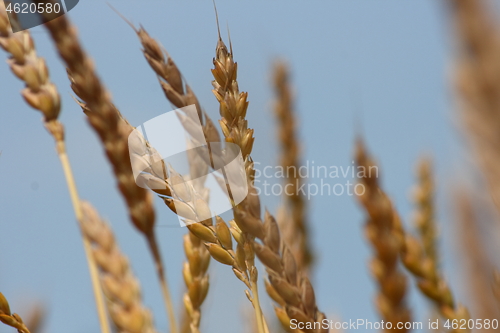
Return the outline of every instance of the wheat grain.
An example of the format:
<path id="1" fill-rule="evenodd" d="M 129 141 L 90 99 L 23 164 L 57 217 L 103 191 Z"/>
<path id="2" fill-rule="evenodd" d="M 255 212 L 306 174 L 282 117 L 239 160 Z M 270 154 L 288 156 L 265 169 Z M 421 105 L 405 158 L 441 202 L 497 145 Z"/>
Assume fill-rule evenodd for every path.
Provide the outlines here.
<path id="1" fill-rule="evenodd" d="M 308 224 L 306 217 L 306 202 L 303 194 L 298 190 L 302 184 L 303 180 L 298 171 L 300 166 L 299 160 L 301 147 L 296 132 L 296 115 L 294 114 L 293 95 L 290 80 L 290 75 L 288 67 L 284 62 L 277 62 L 273 69 L 273 79 L 276 98 L 274 105 L 274 110 L 278 123 L 278 138 L 281 145 L 281 151 L 280 164 L 286 172 L 285 184 L 282 184 L 286 190 L 285 197 L 286 198 L 285 209 L 289 211 L 289 217 L 285 221 L 292 221 L 292 223 L 287 223 L 279 224 L 283 234 L 284 241 L 290 248 L 297 260 L 298 269 L 308 271 L 314 260 L 314 256 L 309 239 L 310 235 Z"/>
<path id="2" fill-rule="evenodd" d="M 372 171 L 376 165 L 368 154 L 362 140 L 358 139 L 356 143 L 355 161 L 358 169 L 366 170 L 358 182 L 363 185 L 364 191 L 357 196 L 367 215 L 365 233 L 375 252 L 370 267 L 379 289 L 376 302 L 379 313 L 386 322 L 391 322 L 395 330 L 398 322 L 409 322 L 411 318 L 410 311 L 406 305 L 407 279 L 405 275 L 398 267 L 399 258 L 403 240 L 398 231 L 400 222 L 389 198 L 380 188 L 377 177 Z M 400 331 L 409 331 L 404 328 Z"/>
<path id="3" fill-rule="evenodd" d="M 152 314 L 142 304 L 139 282 L 132 273 L 127 257 L 121 253 L 113 234 L 108 224 L 104 222 L 93 207 L 88 202 L 82 202 L 83 218 L 81 224 L 84 235 L 91 243 L 93 247 L 92 253 L 100 271 L 102 288 L 107 298 L 110 316 L 120 332 L 135 333 L 154 333 L 155 331 L 152 322 Z"/>

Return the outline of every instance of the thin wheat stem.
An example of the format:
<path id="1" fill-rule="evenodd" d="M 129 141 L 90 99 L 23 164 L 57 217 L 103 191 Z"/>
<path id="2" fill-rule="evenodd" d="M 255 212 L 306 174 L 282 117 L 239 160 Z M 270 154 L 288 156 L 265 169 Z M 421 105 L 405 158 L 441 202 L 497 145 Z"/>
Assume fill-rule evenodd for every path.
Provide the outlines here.
<path id="1" fill-rule="evenodd" d="M 95 261 L 92 255 L 91 246 L 87 238 L 83 237 L 82 239 L 85 253 L 90 273 L 92 284 L 93 293 L 96 301 L 97 311 L 102 333 L 110 333 L 110 328 L 108 319 L 106 312 L 105 303 L 99 281 L 99 275 Z M 63 168 L 75 215 L 80 224 L 81 224 L 83 216 L 81 206 L 81 201 L 80 201 L 72 171 L 68 157 L 64 148 L 64 142 L 57 142 L 58 150 L 58 154 Z"/>
<path id="2" fill-rule="evenodd" d="M 162 262 L 161 253 L 159 249 L 155 234 L 150 232 L 146 237 L 154 260 L 157 273 L 161 289 L 164 302 L 168 313 L 170 330 L 171 333 L 177 333 L 178 331 L 175 314 L 174 307 L 167 279 Z"/>
<path id="3" fill-rule="evenodd" d="M 252 278 L 251 281 L 251 290 L 253 298 L 252 301 L 253 306 L 254 304 L 256 319 L 258 332 L 260 333 L 264 333 L 268 332 L 268 330 L 267 326 L 264 322 L 264 318 L 260 304 L 258 292 L 257 278 Z"/>

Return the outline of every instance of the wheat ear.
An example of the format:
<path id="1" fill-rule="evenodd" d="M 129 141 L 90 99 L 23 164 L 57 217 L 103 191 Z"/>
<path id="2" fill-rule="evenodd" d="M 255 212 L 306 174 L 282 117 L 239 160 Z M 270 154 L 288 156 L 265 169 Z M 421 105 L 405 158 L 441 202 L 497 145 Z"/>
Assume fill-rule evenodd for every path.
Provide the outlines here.
<path id="1" fill-rule="evenodd" d="M 302 178 L 298 172 L 300 165 L 300 152 L 301 148 L 296 131 L 296 117 L 293 102 L 293 94 L 290 79 L 290 74 L 288 66 L 283 62 L 279 62 L 274 65 L 273 72 L 273 80 L 275 95 L 274 110 L 278 123 L 278 136 L 281 147 L 280 165 L 282 166 L 286 173 L 284 188 L 286 189 L 285 194 L 286 203 L 284 208 L 288 213 L 292 222 L 281 224 L 280 227 L 283 232 L 284 241 L 290 248 L 297 260 L 297 264 L 300 270 L 308 271 L 314 260 L 314 255 L 311 244 L 309 239 L 310 235 L 306 212 L 307 208 L 306 201 L 303 194 L 298 190 L 303 182 Z"/>
<path id="2" fill-rule="evenodd" d="M 219 134 L 209 117 L 203 112 L 196 96 L 189 86 L 185 83 L 179 70 L 171 58 L 165 53 L 156 40 L 151 37 L 144 28 L 137 29 L 129 23 L 136 33 L 143 47 L 143 53 L 149 65 L 158 76 L 160 84 L 167 98 L 175 107 L 180 108 L 191 105 L 195 105 L 200 123 L 204 133 L 206 142 L 215 142 L 220 141 Z M 210 253 L 202 241 L 193 232 L 194 225 L 188 225 L 189 233 L 184 236 L 184 250 L 186 258 L 183 269 L 183 275 L 187 290 L 183 298 L 185 308 L 189 321 L 188 325 L 192 333 L 198 333 L 201 319 L 201 307 L 208 291 L 209 279 L 207 272 L 210 261 Z M 184 199 L 188 210 L 196 211 L 196 206 L 208 207 L 208 191 L 203 188 L 202 181 L 197 188 L 190 188 L 186 190 L 192 191 L 192 196 L 177 196 L 169 187 L 165 186 L 166 192 L 156 192 L 169 198 L 164 197 L 165 202 L 170 209 L 177 213 L 175 208 L 183 204 L 178 202 Z M 198 169 L 205 164 L 195 161 L 198 157 L 192 154 L 188 154 L 191 175 L 191 179 L 200 179 L 204 171 Z M 182 176 L 174 172 L 175 176 L 174 183 L 184 182 Z M 213 225 L 212 219 L 204 221 L 207 227 Z M 195 201 L 199 202 L 195 206 Z"/>
<path id="3" fill-rule="evenodd" d="M 65 15 L 51 20 L 45 24 L 55 44 L 59 54 L 66 64 L 68 73 L 72 81 L 72 88 L 81 100 L 82 105 L 91 125 L 98 135 L 105 149 L 108 159 L 112 166 L 121 192 L 127 204 L 131 220 L 138 230 L 144 234 L 154 260 L 169 321 L 171 332 L 176 333 L 177 328 L 173 304 L 166 278 L 165 270 L 159 249 L 154 228 L 155 220 L 155 214 L 152 202 L 152 195 L 147 190 L 137 186 L 132 175 L 128 146 L 128 136 L 133 129 L 123 118 L 112 102 L 110 95 L 98 78 L 92 62 L 80 45 L 75 26 L 71 25 Z M 52 18 L 47 14 L 48 19 Z"/>
<path id="4" fill-rule="evenodd" d="M 406 234 L 401 225 L 399 230 L 400 234 L 404 240 L 404 245 L 402 248 L 402 261 L 405 266 L 414 276 L 417 280 L 417 285 L 420 291 L 429 299 L 434 303 L 442 316 L 448 319 L 466 320 L 470 318 L 467 308 L 455 302 L 453 294 L 439 269 L 437 258 L 437 252 L 435 238 L 435 227 L 430 227 L 433 222 L 434 192 L 433 180 L 431 167 L 429 162 L 424 160 L 420 165 L 419 170 L 419 183 L 416 196 L 417 216 L 417 224 L 421 235 L 419 239 L 407 233 Z M 469 332 L 470 330 L 464 330 L 456 329 L 452 332 Z M 427 226 L 422 228 L 423 224 Z"/>
<path id="5" fill-rule="evenodd" d="M 221 119 L 219 122 L 226 142 L 237 144 L 241 151 L 242 157 L 245 163 L 245 171 L 249 185 L 253 188 L 253 181 L 254 173 L 253 162 L 250 156 L 253 146 L 254 139 L 253 134 L 253 129 L 249 129 L 247 120 L 245 119 L 248 106 L 249 103 L 247 99 L 248 93 L 239 91 L 237 76 L 237 63 L 234 62 L 232 49 L 229 51 L 221 38 L 219 29 L 219 37 L 217 43 L 215 52 L 216 56 L 213 60 L 214 68 L 212 72 L 214 79 L 212 83 L 214 89 L 212 91 L 219 103 Z M 256 317 L 258 331 L 261 333 L 268 331 L 260 304 L 257 284 L 258 280 L 258 271 L 254 264 L 255 252 L 251 249 L 255 236 L 250 233 L 242 227 L 240 222 L 241 218 L 237 212 L 239 207 L 234 207 L 234 220 L 238 226 L 243 232 L 241 247 L 247 250 L 243 251 L 247 268 L 250 273 L 251 293 L 247 295 L 254 306 Z M 258 206 L 258 216 L 260 217 L 260 206 Z M 256 208 L 253 213 L 257 213 Z"/>
<path id="6" fill-rule="evenodd" d="M 220 123 L 226 142 L 235 143 L 240 147 L 245 163 L 246 173 L 249 184 L 249 194 L 243 202 L 234 208 L 235 216 L 235 225 L 242 231 L 239 242 L 246 248 L 246 261 L 252 263 L 254 252 L 267 269 L 269 281 L 265 281 L 268 294 L 281 306 L 274 309 L 284 328 L 289 328 L 291 318 L 301 322 L 315 322 L 322 321 L 326 317 L 317 308 L 314 290 L 307 276 L 297 268 L 296 260 L 288 247 L 281 242 L 280 229 L 273 216 L 266 211 L 263 223 L 261 219 L 260 199 L 253 184 L 254 171 L 253 164 L 250 154 L 254 143 L 253 129 L 249 129 L 246 118 L 246 114 L 248 106 L 247 93 L 239 91 L 237 79 L 237 64 L 234 62 L 232 48 L 228 49 L 222 40 L 219 32 L 219 37 L 216 48 L 216 55 L 212 72 L 215 79 L 212 83 L 214 88 L 213 92 L 220 104 L 220 111 L 221 117 Z M 258 329 L 268 330 L 263 317 L 261 323 L 263 327 Z M 253 266 L 252 272 L 257 282 L 257 269 Z M 253 297 L 258 297 L 258 290 L 253 291 Z M 324 329 L 314 329 L 313 332 L 324 332 Z M 258 238 L 262 243 L 254 241 Z M 257 316 L 260 311 L 256 310 Z"/>
<path id="7" fill-rule="evenodd" d="M 498 166 L 500 162 L 500 152 L 498 144 L 500 140 L 500 61 L 500 31 L 489 16 L 490 12 L 485 9 L 486 1 L 477 0 L 473 1 L 449 0 L 452 9 L 452 13 L 459 39 L 463 49 L 460 56 L 456 70 L 456 84 L 462 106 L 461 115 L 478 161 L 487 182 L 488 187 L 498 212 L 500 212 L 500 170 Z"/>
<path id="8" fill-rule="evenodd" d="M 152 323 L 152 316 L 149 310 L 144 307 L 142 303 L 139 283 L 131 270 L 128 259 L 120 250 L 117 244 L 110 226 L 102 220 L 95 209 L 88 202 L 82 202 L 82 206 L 83 218 L 81 224 L 84 235 L 92 245 L 92 254 L 99 268 L 101 279 L 100 279 L 102 287 L 107 299 L 110 316 L 119 331 L 125 333 L 152 333 L 156 332 Z"/>
<path id="9" fill-rule="evenodd" d="M 30 333 L 30 330 L 27 328 L 22 319 L 19 315 L 15 313 L 11 313 L 10 307 L 8 302 L 4 295 L 0 292 L 0 321 L 6 325 L 10 326 L 18 330 L 19 333 Z"/>
<path id="10" fill-rule="evenodd" d="M 30 106 L 40 111 L 44 117 L 44 125 L 55 140 L 57 152 L 61 162 L 77 220 L 81 221 L 81 213 L 80 202 L 68 157 L 66 151 L 64 137 L 64 127 L 58 120 L 60 109 L 60 97 L 56 87 L 49 79 L 49 72 L 44 60 L 37 56 L 34 43 L 30 34 L 27 30 L 14 34 L 10 28 L 9 21 L 3 1 L 0 5 L 0 46 L 11 55 L 8 62 L 13 73 L 20 79 L 25 82 L 26 86 L 22 91 L 22 95 Z M 101 291 L 99 287 L 96 266 L 91 256 L 89 243 L 83 237 L 83 244 L 89 268 L 102 333 L 110 332 Z"/>
<path id="11" fill-rule="evenodd" d="M 410 322 L 411 315 L 406 303 L 407 285 L 407 277 L 399 268 L 399 258 L 403 244 L 403 240 L 399 233 L 400 225 L 399 218 L 390 200 L 380 187 L 378 180 L 378 168 L 368 154 L 363 143 L 359 138 L 356 143 L 355 161 L 358 168 L 358 172 L 361 176 L 358 181 L 362 185 L 363 191 L 357 191 L 357 196 L 367 215 L 365 230 L 366 236 L 371 244 L 375 253 L 370 265 L 371 271 L 378 285 L 379 290 L 376 301 L 377 308 L 381 316 L 385 321 L 390 322 L 395 330 L 398 322 Z M 371 171 L 377 170 L 376 175 Z M 408 331 L 406 328 L 400 331 Z M 365 171 L 360 174 L 360 170 Z"/>

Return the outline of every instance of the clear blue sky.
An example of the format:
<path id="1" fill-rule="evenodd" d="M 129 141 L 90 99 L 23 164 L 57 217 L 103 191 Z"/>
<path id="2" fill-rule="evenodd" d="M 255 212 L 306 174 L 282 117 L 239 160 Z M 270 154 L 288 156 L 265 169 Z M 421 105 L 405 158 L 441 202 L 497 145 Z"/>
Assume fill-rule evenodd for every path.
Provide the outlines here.
<path id="1" fill-rule="evenodd" d="M 264 166 L 278 163 L 274 118 L 271 109 L 270 67 L 274 59 L 285 58 L 291 66 L 297 95 L 297 108 L 305 159 L 318 165 L 351 166 L 353 142 L 357 123 L 381 166 L 382 183 L 407 221 L 411 215 L 409 191 L 414 181 L 414 164 L 422 153 L 432 153 L 437 167 L 445 267 L 449 277 L 456 269 L 449 249 L 453 236 L 446 232 L 450 220 L 443 194 L 447 194 L 460 156 L 455 118 L 450 99 L 451 39 L 445 10 L 438 1 L 377 1 L 231 1 L 217 1 L 223 36 L 229 27 L 239 71 L 239 89 L 249 92 L 248 124 L 255 129 L 254 159 Z M 83 250 L 60 166 L 51 139 L 42 126 L 40 114 L 30 109 L 19 96 L 22 85 L 0 61 L 0 224 L 0 289 L 11 302 L 14 310 L 26 315 L 32 302 L 43 302 L 48 308 L 46 332 L 85 333 L 98 331 L 98 326 Z M 73 100 L 64 69 L 44 29 L 37 27 L 32 30 L 39 54 L 47 59 L 53 81 L 58 85 L 63 101 L 61 120 L 66 126 L 68 148 L 81 196 L 93 203 L 112 225 L 122 249 L 131 259 L 134 271 L 141 280 L 145 303 L 154 310 L 156 326 L 165 333 L 167 325 L 152 263 L 143 240 L 127 220 L 126 211 L 96 136 L 86 123 L 85 117 Z M 363 215 L 352 196 L 313 196 L 310 206 L 314 245 L 319 254 L 314 280 L 319 307 L 329 316 L 345 320 L 361 318 L 377 320 L 373 305 L 375 289 L 367 268 L 370 252 L 363 235 Z M 99 74 L 112 93 L 116 104 L 134 126 L 171 109 L 140 51 L 140 45 L 133 31 L 101 0 L 82 0 L 69 16 L 78 27 L 83 45 L 95 61 Z M 211 69 L 217 35 L 212 1 L 109 0 L 111 4 L 136 25 L 142 24 L 171 54 L 207 111 L 214 119 L 218 118 L 218 105 L 211 92 Z M 243 289 L 228 267 L 212 262 L 210 294 L 203 311 L 202 332 L 244 332 L 242 325 L 249 307 Z M 176 218 L 157 200 L 158 232 L 176 302 L 180 307 L 183 284 L 180 272 L 183 258 L 182 239 L 185 229 L 169 227 L 176 224 Z M 425 302 L 414 292 L 410 301 L 419 320 L 426 320 Z M 271 196 L 262 199 L 271 211 L 275 211 L 278 198 Z M 452 286 L 459 288 L 457 279 L 451 279 Z M 267 309 L 271 309 L 269 300 L 263 296 Z M 0 332 L 11 332 L 6 327 L 0 327 Z M 219 317 L 231 318 L 225 324 Z"/>

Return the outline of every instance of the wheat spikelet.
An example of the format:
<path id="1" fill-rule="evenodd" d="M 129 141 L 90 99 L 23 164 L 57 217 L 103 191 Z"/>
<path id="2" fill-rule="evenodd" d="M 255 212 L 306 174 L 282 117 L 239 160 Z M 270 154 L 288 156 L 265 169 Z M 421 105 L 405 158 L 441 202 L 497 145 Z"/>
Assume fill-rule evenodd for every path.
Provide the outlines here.
<path id="1" fill-rule="evenodd" d="M 399 234 L 400 222 L 389 198 L 379 186 L 377 176 L 371 172 L 377 166 L 368 155 L 363 142 L 359 138 L 356 144 L 355 160 L 359 170 L 364 170 L 364 174 L 359 180 L 359 184 L 363 185 L 363 194 L 356 193 L 360 202 L 367 214 L 367 221 L 365 227 L 365 233 L 375 252 L 371 265 L 371 270 L 377 282 L 379 289 L 376 302 L 379 313 L 385 321 L 392 323 L 394 330 L 398 322 L 409 322 L 411 318 L 410 311 L 406 305 L 407 279 L 405 275 L 399 268 L 399 254 L 402 248 L 402 239 Z M 401 329 L 402 332 L 408 329 Z"/>
<path id="2" fill-rule="evenodd" d="M 300 165 L 300 145 L 297 137 L 296 128 L 296 117 L 294 113 L 293 96 L 290 80 L 290 74 L 287 65 L 283 62 L 277 62 L 273 69 L 273 79 L 276 98 L 274 105 L 274 110 L 278 123 L 278 136 L 281 147 L 280 165 L 286 170 L 286 177 L 284 187 L 286 190 L 285 196 L 287 203 L 285 208 L 289 211 L 291 223 L 280 224 L 285 243 L 289 246 L 297 260 L 297 264 L 300 270 L 304 270 L 308 271 L 314 260 L 314 257 L 309 238 L 309 229 L 306 217 L 306 202 L 304 196 L 298 190 L 303 182 L 302 178 L 298 172 Z"/>
<path id="3" fill-rule="evenodd" d="M 463 49 L 460 55 L 457 68 L 456 85 L 463 105 L 461 115 L 478 161 L 487 182 L 488 187 L 498 212 L 500 212 L 500 170 L 498 166 L 500 162 L 500 151 L 499 147 L 500 137 L 500 64 L 498 60 L 500 56 L 500 31 L 489 16 L 490 11 L 485 10 L 486 2 L 481 0 L 470 1 L 450 0 L 453 18 L 455 20 L 458 37 Z"/>
<path id="4" fill-rule="evenodd" d="M 176 333 L 177 329 L 174 310 L 166 277 L 165 270 L 157 242 L 155 230 L 155 214 L 152 202 L 152 195 L 147 190 L 137 186 L 132 174 L 128 145 L 128 136 L 134 128 L 125 120 L 112 102 L 110 94 L 103 85 L 97 75 L 92 62 L 80 45 L 75 26 L 71 25 L 65 15 L 51 20 L 45 24 L 56 46 L 57 50 L 67 67 L 68 75 L 72 82 L 71 86 L 73 90 L 81 100 L 80 104 L 88 117 L 89 122 L 98 135 L 105 150 L 109 161 L 112 166 L 120 190 L 126 202 L 131 220 L 137 229 L 145 236 L 154 260 L 169 320 L 171 332 Z M 50 14 L 44 14 L 47 19 L 51 19 Z"/>
<path id="5" fill-rule="evenodd" d="M 81 224 L 84 235 L 91 243 L 93 247 L 92 253 L 100 271 L 102 288 L 107 298 L 110 316 L 119 331 L 125 333 L 154 333 L 155 331 L 152 322 L 152 314 L 142 304 L 139 282 L 132 273 L 128 259 L 119 249 L 109 225 L 102 220 L 94 208 L 88 202 L 82 202 L 83 219 Z"/>
<path id="6" fill-rule="evenodd" d="M 30 333 L 30 330 L 27 328 L 22 319 L 19 315 L 15 313 L 11 313 L 10 307 L 8 302 L 4 295 L 0 292 L 0 321 L 6 325 L 10 326 L 17 329 L 19 333 Z"/>

